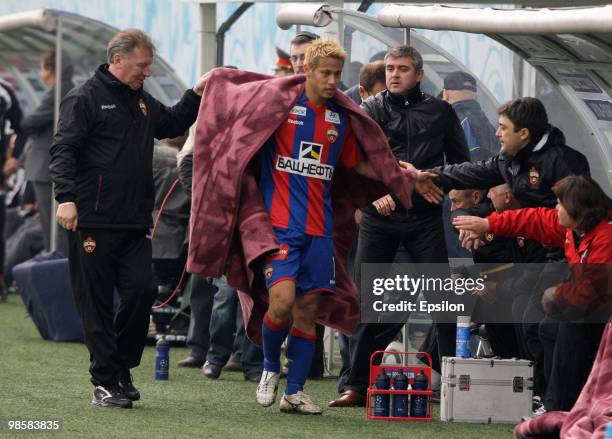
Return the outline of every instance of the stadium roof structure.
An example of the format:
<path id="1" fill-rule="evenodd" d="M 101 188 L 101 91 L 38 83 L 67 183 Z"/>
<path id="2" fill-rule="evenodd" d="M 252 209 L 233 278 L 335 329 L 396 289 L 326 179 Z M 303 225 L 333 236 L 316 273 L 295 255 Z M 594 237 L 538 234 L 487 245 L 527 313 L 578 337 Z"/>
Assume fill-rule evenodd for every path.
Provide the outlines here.
<path id="1" fill-rule="evenodd" d="M 41 9 L 0 16 L 0 78 L 4 79 L 15 86 L 19 98 L 26 110 L 38 104 L 45 88 L 39 77 L 40 60 L 43 53 L 49 49 L 61 48 L 59 59 L 61 66 L 65 61 L 62 55 L 68 58 L 74 69 L 73 80 L 77 84 L 89 78 L 102 60 L 106 59 L 106 44 L 118 29 L 98 21 L 75 14 L 51 9 Z M 156 55 L 151 77 L 147 81 L 146 88 L 164 103 L 172 103 L 179 99 L 185 87 L 167 62 Z"/>
<path id="2" fill-rule="evenodd" d="M 545 7 L 584 6 L 603 5 L 608 3 L 608 0 L 542 0 L 530 1 L 494 2 L 490 0 L 447 0 L 442 3 L 449 4 L 490 4 L 492 3 L 501 4 L 505 3 L 510 4 L 514 7 L 522 6 L 531 7 Z M 187 2 L 206 4 L 223 3 L 237 3 L 236 0 L 181 0 Z M 399 3 L 420 4 L 432 4 L 432 0 L 411 0 L 401 1 L 396 0 L 391 3 L 401 4 Z M 248 3 L 290 3 L 283 0 L 252 0 Z M 304 0 L 302 1 L 292 1 L 291 3 L 320 3 L 320 0 Z M 345 3 L 357 4 L 361 1 L 352 0 L 342 2 Z M 392 2 L 384 1 L 373 1 L 372 3 L 388 4 Z"/>

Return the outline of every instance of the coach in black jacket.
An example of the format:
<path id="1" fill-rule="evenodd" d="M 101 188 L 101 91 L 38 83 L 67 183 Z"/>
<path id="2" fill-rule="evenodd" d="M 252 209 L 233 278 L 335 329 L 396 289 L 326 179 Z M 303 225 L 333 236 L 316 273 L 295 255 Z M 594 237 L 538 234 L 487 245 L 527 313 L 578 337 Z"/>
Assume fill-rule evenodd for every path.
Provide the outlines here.
<path id="1" fill-rule="evenodd" d="M 510 101 L 499 108 L 499 126 L 497 134 L 501 144 L 501 150 L 499 154 L 487 160 L 470 163 L 443 166 L 432 169 L 438 175 L 437 182 L 446 191 L 453 189 L 485 189 L 506 183 L 522 207 L 556 207 L 557 199 L 552 190 L 554 184 L 568 175 L 589 175 L 589 165 L 585 156 L 576 150 L 566 145 L 565 137 L 559 129 L 549 124 L 546 110 L 541 102 L 537 98 L 525 97 Z"/>
<path id="2" fill-rule="evenodd" d="M 465 136 L 458 119 L 450 104 L 423 93 L 419 86 L 423 73 L 423 61 L 419 52 L 410 46 L 403 45 L 392 48 L 385 56 L 386 90 L 363 102 L 362 107 L 381 127 L 385 133 L 393 153 L 398 160 L 412 163 L 416 168 L 423 169 L 443 165 L 445 161 L 449 163 L 462 163 L 470 158 Z M 429 203 L 415 192 L 412 198 L 413 207 L 407 210 L 394 195 L 387 195 L 364 209 L 359 231 L 355 270 L 355 282 L 360 285 L 362 263 L 392 263 L 401 243 L 409 254 L 412 261 L 419 263 L 446 263 L 447 259 L 441 207 Z M 370 355 L 376 350 L 384 349 L 402 327 L 403 323 L 391 324 L 360 324 L 349 341 L 351 359 L 350 366 L 339 379 L 338 388 L 342 395 L 329 404 L 333 407 L 344 407 L 364 404 L 368 380 Z M 440 350 L 445 356 L 454 350 L 454 328 L 450 328 L 452 333 Z"/>
<path id="3" fill-rule="evenodd" d="M 155 49 L 149 37 L 141 30 L 126 30 L 115 35 L 108 44 L 108 64 L 101 65 L 92 78 L 70 92 L 62 102 L 58 127 L 51 150 L 50 174 L 55 185 L 55 197 L 58 202 L 57 219 L 61 226 L 71 231 L 69 257 L 72 286 L 85 331 L 85 341 L 91 357 L 91 380 L 95 387 L 92 404 L 126 408 L 141 397 L 131 381 L 130 369 L 139 365 L 148 328 L 150 309 L 157 292 L 152 280 L 151 255 L 151 240 L 146 236 L 152 224 L 154 193 L 152 169 L 153 138 L 172 138 L 183 134 L 196 119 L 205 78 L 200 78 L 192 90 L 188 90 L 174 107 L 167 108 L 142 89 L 143 83 L 150 74 Z M 113 290 L 116 286 L 121 298 L 117 313 L 113 314 Z"/>

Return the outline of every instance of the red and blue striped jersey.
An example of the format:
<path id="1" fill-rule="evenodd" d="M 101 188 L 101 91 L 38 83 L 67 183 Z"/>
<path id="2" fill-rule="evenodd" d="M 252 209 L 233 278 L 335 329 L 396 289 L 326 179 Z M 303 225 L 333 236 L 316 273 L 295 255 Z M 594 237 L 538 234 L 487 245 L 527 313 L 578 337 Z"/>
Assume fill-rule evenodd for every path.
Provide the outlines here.
<path id="1" fill-rule="evenodd" d="M 338 163 L 350 169 L 363 160 L 347 116 L 330 101 L 317 108 L 307 99 L 306 95 L 302 95 L 297 103 L 292 109 L 288 117 L 268 140 L 263 147 L 262 165 L 259 187 L 273 226 L 292 230 L 314 236 L 332 237 L 333 217 L 330 189 L 334 168 Z"/>

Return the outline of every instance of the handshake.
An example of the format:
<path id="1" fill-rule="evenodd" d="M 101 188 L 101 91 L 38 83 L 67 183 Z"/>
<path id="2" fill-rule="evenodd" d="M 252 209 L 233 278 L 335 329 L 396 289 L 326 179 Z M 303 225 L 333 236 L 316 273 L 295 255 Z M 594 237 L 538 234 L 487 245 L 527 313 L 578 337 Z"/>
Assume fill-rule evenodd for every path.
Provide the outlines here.
<path id="1" fill-rule="evenodd" d="M 410 171 L 415 175 L 415 189 L 424 199 L 433 204 L 440 204 L 444 197 L 444 193 L 433 181 L 437 176 L 437 174 L 431 172 L 418 170 L 411 164 L 403 161 L 399 161 L 400 168 Z M 396 206 L 394 199 L 390 194 L 388 194 L 376 200 L 372 203 L 380 215 L 387 216 L 391 214 L 395 210 Z"/>

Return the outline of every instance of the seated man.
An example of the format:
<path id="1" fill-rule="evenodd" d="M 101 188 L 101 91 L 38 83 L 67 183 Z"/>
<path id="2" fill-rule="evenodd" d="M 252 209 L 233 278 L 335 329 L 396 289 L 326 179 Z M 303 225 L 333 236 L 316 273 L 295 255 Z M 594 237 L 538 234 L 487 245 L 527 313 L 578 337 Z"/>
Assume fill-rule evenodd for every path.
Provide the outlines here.
<path id="1" fill-rule="evenodd" d="M 497 281 L 488 280 L 485 284 L 486 288 L 477 294 L 480 298 L 472 317 L 477 321 L 485 323 L 494 353 L 504 358 L 518 357 L 523 358 L 531 358 L 523 343 L 522 331 L 510 322 L 521 322 L 524 309 L 529 295 L 537 278 L 541 266 L 524 264 L 546 262 L 546 250 L 538 243 L 520 236 L 516 238 L 508 238 L 488 234 L 485 239 L 483 246 L 473 251 L 474 263 L 482 270 L 492 269 L 494 265 L 510 263 L 520 264 L 503 271 Z M 454 209 L 452 213 L 453 218 L 463 215 L 473 215 L 484 218 L 494 210 L 499 213 L 520 208 L 519 204 L 506 183 L 489 189 L 487 197 L 492 202 L 492 207 L 486 202 L 473 207 Z M 451 190 L 451 202 L 457 197 L 456 192 L 467 192 L 463 191 Z M 515 310 L 516 317 L 512 318 Z"/>

